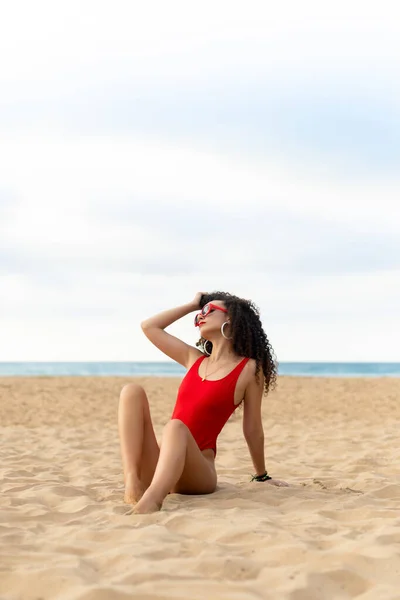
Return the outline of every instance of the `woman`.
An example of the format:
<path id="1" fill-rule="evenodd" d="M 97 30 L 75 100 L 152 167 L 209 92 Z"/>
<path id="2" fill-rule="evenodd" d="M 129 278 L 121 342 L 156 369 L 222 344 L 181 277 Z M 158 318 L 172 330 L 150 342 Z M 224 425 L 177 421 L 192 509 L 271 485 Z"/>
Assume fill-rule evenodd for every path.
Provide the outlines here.
<path id="1" fill-rule="evenodd" d="M 243 401 L 243 431 L 256 473 L 253 479 L 279 485 L 288 485 L 269 477 L 265 468 L 264 449 L 264 437 L 261 414 L 262 397 L 276 382 L 276 367 L 271 346 L 261 324 L 258 311 L 252 302 L 223 292 L 208 294 L 198 292 L 192 302 L 160 313 L 142 322 L 141 326 L 146 337 L 165 354 L 186 368 L 187 372 L 181 383 L 172 417 L 164 429 L 160 448 L 153 430 L 148 401 L 144 389 L 135 383 L 126 384 L 121 391 L 118 418 L 125 483 L 125 502 L 136 504 L 134 513 L 147 513 L 159 510 L 166 496 L 171 492 L 186 494 L 207 494 L 215 491 L 217 483 L 215 463 L 217 437 L 230 415 Z M 197 345 L 202 351 L 166 332 L 165 328 L 189 313 L 202 309 L 195 317 L 195 326 L 199 327 L 201 337 Z"/>

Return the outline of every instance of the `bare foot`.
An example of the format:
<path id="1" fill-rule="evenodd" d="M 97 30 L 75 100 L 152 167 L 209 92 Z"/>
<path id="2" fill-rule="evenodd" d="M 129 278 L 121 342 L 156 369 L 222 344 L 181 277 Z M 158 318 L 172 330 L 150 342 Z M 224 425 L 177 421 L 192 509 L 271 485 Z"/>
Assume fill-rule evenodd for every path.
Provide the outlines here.
<path id="1" fill-rule="evenodd" d="M 149 494 L 145 494 L 142 499 L 138 502 L 132 511 L 135 514 L 147 514 L 160 511 L 162 506 L 162 500 L 161 502 L 154 499 Z"/>
<path id="2" fill-rule="evenodd" d="M 125 487 L 124 502 L 128 504 L 136 504 L 142 497 L 146 489 L 142 482 L 136 477 L 132 475 L 128 475 L 125 480 Z"/>

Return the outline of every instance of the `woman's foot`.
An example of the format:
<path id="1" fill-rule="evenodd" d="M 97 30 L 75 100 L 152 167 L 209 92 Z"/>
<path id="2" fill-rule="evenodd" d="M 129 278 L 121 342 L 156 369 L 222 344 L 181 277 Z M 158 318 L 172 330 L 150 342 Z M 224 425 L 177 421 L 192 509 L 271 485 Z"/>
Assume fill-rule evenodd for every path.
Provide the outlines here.
<path id="1" fill-rule="evenodd" d="M 127 475 L 125 479 L 125 485 L 124 502 L 128 504 L 136 504 L 142 497 L 146 490 L 145 486 L 143 484 L 137 476 L 131 475 Z"/>
<path id="2" fill-rule="evenodd" d="M 141 499 L 136 505 L 132 511 L 135 514 L 147 514 L 160 511 L 162 506 L 162 502 L 157 499 L 151 494 L 145 493 Z"/>

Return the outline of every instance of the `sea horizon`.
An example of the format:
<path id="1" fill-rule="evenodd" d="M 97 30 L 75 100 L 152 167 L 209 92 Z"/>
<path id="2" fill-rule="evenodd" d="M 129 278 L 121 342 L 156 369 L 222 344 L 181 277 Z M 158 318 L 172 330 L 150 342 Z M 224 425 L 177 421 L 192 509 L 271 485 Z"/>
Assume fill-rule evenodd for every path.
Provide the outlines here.
<path id="1" fill-rule="evenodd" d="M 0 364 L 0 377 L 48 376 L 52 377 L 63 376 L 143 376 L 166 377 L 182 377 L 186 371 L 184 367 L 172 361 L 7 361 Z M 375 362 L 359 361 L 355 362 L 315 361 L 283 361 L 278 363 L 278 376 L 337 377 L 400 377 L 400 362 Z"/>

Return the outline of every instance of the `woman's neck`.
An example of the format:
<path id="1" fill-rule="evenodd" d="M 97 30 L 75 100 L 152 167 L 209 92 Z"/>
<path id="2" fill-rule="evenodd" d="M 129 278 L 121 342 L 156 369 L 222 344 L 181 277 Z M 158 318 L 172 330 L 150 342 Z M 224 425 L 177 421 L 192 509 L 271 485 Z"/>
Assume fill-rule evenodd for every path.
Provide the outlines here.
<path id="1" fill-rule="evenodd" d="M 229 345 L 226 341 L 220 342 L 216 340 L 213 344 L 212 354 L 209 357 L 209 363 L 222 362 L 232 362 L 238 358 L 234 352 L 230 344 Z"/>

